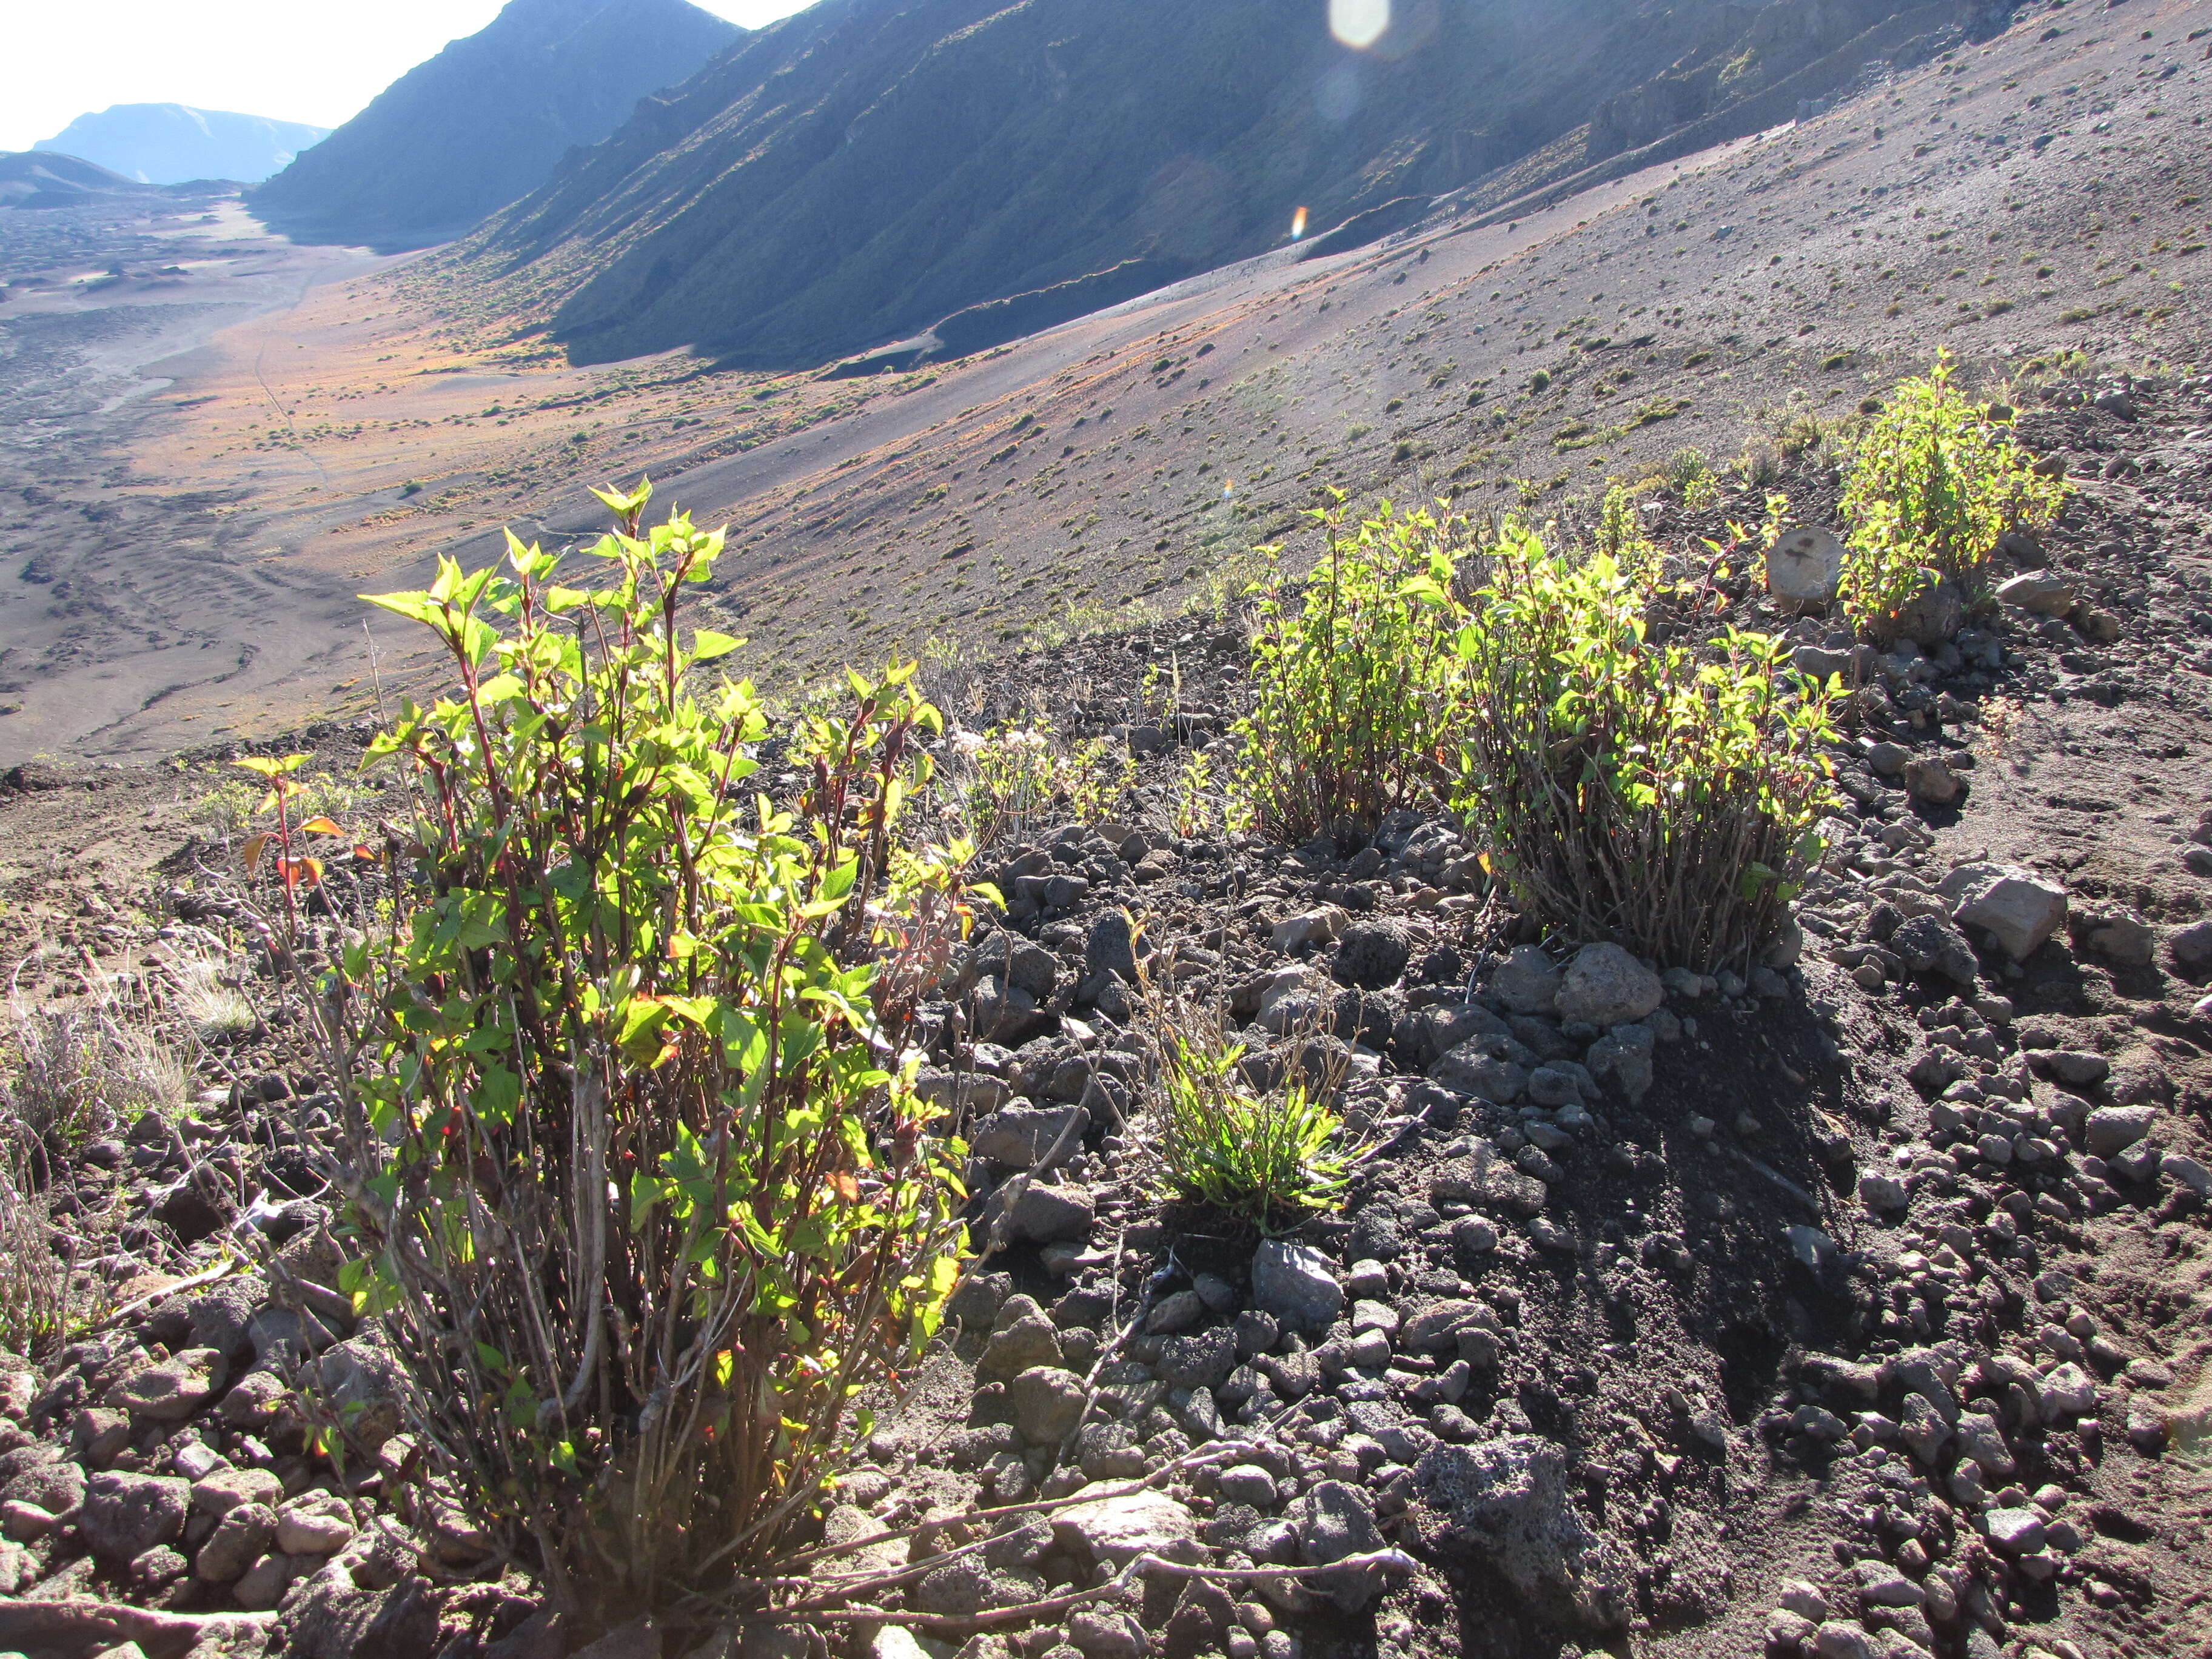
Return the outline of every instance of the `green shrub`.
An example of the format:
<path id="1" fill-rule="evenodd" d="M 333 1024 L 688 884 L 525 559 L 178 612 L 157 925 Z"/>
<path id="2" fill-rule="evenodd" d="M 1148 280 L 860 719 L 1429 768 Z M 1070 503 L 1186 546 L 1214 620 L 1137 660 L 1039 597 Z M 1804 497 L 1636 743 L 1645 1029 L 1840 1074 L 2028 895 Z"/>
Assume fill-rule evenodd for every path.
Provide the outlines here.
<path id="1" fill-rule="evenodd" d="M 1134 781 L 1136 763 L 1127 753 L 1100 738 L 1066 746 L 1049 720 L 1039 719 L 1024 725 L 1000 726 L 986 734 L 958 733 L 952 739 L 957 775 L 952 779 L 957 810 L 976 846 L 986 847 L 1021 833 L 1046 817 L 1062 811 L 1079 823 L 1097 823 L 1111 816 Z"/>
<path id="2" fill-rule="evenodd" d="M 1315 513 L 1327 536 L 1328 551 L 1299 592 L 1277 568 L 1261 584 L 1250 663 L 1253 708 L 1238 726 L 1237 788 L 1261 830 L 1280 839 L 1298 842 L 1326 832 L 1347 842 L 1370 834 L 1388 811 L 1433 798 L 1446 739 L 1442 687 L 1451 672 L 1452 541 L 1464 532 L 1462 520 L 1437 519 L 1425 510 L 1400 514 L 1385 502 L 1377 514 L 1348 532 L 1334 508 Z"/>
<path id="3" fill-rule="evenodd" d="M 1850 528 L 1839 597 L 1854 623 L 1880 633 L 1933 580 L 1949 580 L 1972 595 L 1981 584 L 2000 538 L 2009 529 L 2049 524 L 2065 501 L 2063 481 L 2042 477 L 1991 405 L 1975 404 L 1952 385 L 1953 361 L 1943 352 L 1927 376 L 1902 380 L 1860 439 L 1840 505 Z"/>
<path id="4" fill-rule="evenodd" d="M 1218 1016 L 1199 1009 L 1171 988 L 1174 965 L 1139 963 L 1145 1018 L 1159 1056 L 1154 1081 L 1158 1109 L 1154 1144 L 1160 1164 L 1162 1195 L 1175 1201 L 1200 1205 L 1267 1233 L 1295 1226 L 1313 1213 L 1335 1207 L 1357 1156 L 1341 1145 L 1341 1121 L 1328 1103 L 1344 1077 L 1343 1053 L 1296 1041 L 1269 1059 L 1283 1063 L 1286 1075 L 1273 1089 L 1254 1088 L 1241 1072 L 1247 1049 L 1231 1036 Z"/>
<path id="5" fill-rule="evenodd" d="M 1822 742 L 1833 735 L 1829 705 L 1838 692 L 1783 673 L 1784 641 L 1731 630 L 1707 659 L 1680 645 L 1653 646 L 1644 636 L 1649 568 L 1595 551 L 1584 557 L 1549 550 L 1534 531 L 1510 522 L 1491 554 L 1491 575 L 1472 600 L 1455 647 L 1466 670 L 1459 716 L 1463 748 L 1454 805 L 1489 839 L 1492 866 L 1527 911 L 1574 939 L 1612 939 L 1640 954 L 1700 969 L 1740 962 L 1775 933 L 1820 848 L 1813 828 L 1831 793 Z"/>
<path id="6" fill-rule="evenodd" d="M 850 675 L 843 709 L 775 721 L 748 683 L 706 684 L 692 671 L 742 642 L 678 625 L 678 597 L 708 576 L 723 540 L 678 517 L 641 533 L 643 492 L 605 499 L 623 526 L 592 550 L 605 576 L 589 591 L 554 583 L 556 557 L 509 539 L 508 571 L 441 566 L 430 588 L 374 601 L 429 629 L 448 653 L 459 693 L 426 709 L 410 705 L 370 749 L 400 763 L 421 802 L 411 832 L 396 842 L 397 924 L 349 945 L 318 994 L 341 1086 L 342 1179 L 356 1254 L 341 1282 L 381 1323 L 407 1370 L 406 1406 L 434 1476 L 501 1549 L 536 1561 L 554 1604 L 608 1618 L 699 1591 L 744 1599 L 870 1429 L 858 1397 L 911 1363 L 936 1325 L 958 1268 L 961 1147 L 936 1139 L 912 1088 L 909 1022 L 966 926 L 958 880 L 966 848 L 903 850 L 900 811 L 929 775 L 921 739 L 939 723 L 902 668 L 878 681 Z M 787 802 L 751 793 L 752 748 L 779 738 L 804 783 Z"/>

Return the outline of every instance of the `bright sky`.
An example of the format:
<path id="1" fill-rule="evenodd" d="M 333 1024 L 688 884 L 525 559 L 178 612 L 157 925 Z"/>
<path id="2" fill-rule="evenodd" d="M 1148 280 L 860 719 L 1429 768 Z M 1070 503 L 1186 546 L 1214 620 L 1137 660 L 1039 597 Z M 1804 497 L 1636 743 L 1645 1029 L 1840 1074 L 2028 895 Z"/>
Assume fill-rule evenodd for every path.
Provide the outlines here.
<path id="1" fill-rule="evenodd" d="M 58 133 L 77 115 L 118 103 L 176 102 L 333 127 L 346 120 L 392 80 L 451 41 L 477 31 L 496 15 L 504 0 L 60 0 L 59 3 L 9 5 L 6 96 L 0 98 L 0 150 L 19 150 Z M 746 27 L 757 27 L 801 9 L 809 0 L 694 0 L 703 8 Z"/>

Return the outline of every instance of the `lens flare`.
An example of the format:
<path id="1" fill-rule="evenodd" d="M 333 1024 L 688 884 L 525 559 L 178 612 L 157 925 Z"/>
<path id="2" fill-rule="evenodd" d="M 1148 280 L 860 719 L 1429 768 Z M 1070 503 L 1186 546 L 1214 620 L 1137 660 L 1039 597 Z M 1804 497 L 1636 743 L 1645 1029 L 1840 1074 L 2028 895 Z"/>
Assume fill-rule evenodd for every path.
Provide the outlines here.
<path id="1" fill-rule="evenodd" d="M 1328 14 L 1330 32 L 1340 43 L 1356 50 L 1364 50 L 1373 46 L 1389 28 L 1392 9 L 1391 0 L 1329 0 Z"/>
<path id="2" fill-rule="evenodd" d="M 1308 209 L 1302 205 L 1295 209 L 1290 238 L 1294 241 L 1302 239 L 1306 228 L 1308 221 Z"/>

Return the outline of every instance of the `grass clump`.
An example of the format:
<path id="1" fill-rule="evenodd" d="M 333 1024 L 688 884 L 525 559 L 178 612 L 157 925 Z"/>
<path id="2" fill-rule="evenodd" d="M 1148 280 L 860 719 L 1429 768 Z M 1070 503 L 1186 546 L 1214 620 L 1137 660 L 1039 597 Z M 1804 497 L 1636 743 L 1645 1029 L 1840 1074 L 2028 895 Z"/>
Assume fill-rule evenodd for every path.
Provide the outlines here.
<path id="1" fill-rule="evenodd" d="M 2009 412 L 1972 401 L 1952 383 L 1953 361 L 1942 352 L 1927 376 L 1904 380 L 1859 438 L 1840 505 L 1850 528 L 1839 597 L 1852 622 L 1880 634 L 1928 586 L 1947 580 L 1971 594 L 1981 586 L 2001 537 L 2015 528 L 2040 527 L 2055 519 L 2066 497 L 2064 483 L 2037 474 L 2032 456 L 2011 436 Z"/>
<path id="2" fill-rule="evenodd" d="M 1433 795 L 1446 743 L 1444 683 L 1450 674 L 1451 545 L 1464 526 L 1422 509 L 1401 514 L 1385 502 L 1375 515 L 1348 529 L 1334 507 L 1314 513 L 1328 539 L 1324 557 L 1301 588 L 1276 571 L 1260 584 L 1250 663 L 1253 707 L 1238 726 L 1237 786 L 1259 828 L 1279 839 L 1298 842 L 1325 833 L 1349 842 L 1371 833 L 1386 813 Z"/>
<path id="3" fill-rule="evenodd" d="M 1357 1156 L 1341 1144 L 1341 1121 L 1330 1105 L 1345 1073 L 1344 1055 L 1315 1042 L 1294 1043 L 1271 1059 L 1285 1062 L 1285 1076 L 1273 1088 L 1258 1088 L 1245 1076 L 1246 1048 L 1231 1035 L 1218 1014 L 1201 1009 L 1172 989 L 1173 970 L 1139 962 L 1140 994 L 1158 1055 L 1155 1084 L 1159 1108 L 1155 1143 L 1164 1197 L 1215 1211 L 1267 1234 L 1294 1227 L 1309 1216 L 1336 1206 Z"/>
<path id="4" fill-rule="evenodd" d="M 871 1430 L 862 1394 L 896 1379 L 936 1328 L 962 1255 L 960 1146 L 940 1139 L 912 1089 L 911 1019 L 964 934 L 963 847 L 913 848 L 900 819 L 930 772 L 922 741 L 939 723 L 903 668 L 877 680 L 849 675 L 842 708 L 775 718 L 748 683 L 708 683 L 700 671 L 742 641 L 678 624 L 678 599 L 709 575 L 723 540 L 681 518 L 642 530 L 645 492 L 604 495 L 621 527 L 589 550 L 605 574 L 588 591 L 556 581 L 556 556 L 510 540 L 507 565 L 465 574 L 448 560 L 428 590 L 375 599 L 436 636 L 460 690 L 429 708 L 410 706 L 370 750 L 402 769 L 419 804 L 396 848 L 399 914 L 347 948 L 312 1000 L 332 1043 L 353 1259 L 342 1279 L 405 1364 L 405 1407 L 435 1480 L 510 1557 L 538 1566 L 553 1605 L 605 1621 L 702 1593 L 732 1609 L 810 1605 L 805 1589 L 759 1583 Z M 801 784 L 782 802 L 753 791 L 756 746 L 778 744 Z"/>
<path id="5" fill-rule="evenodd" d="M 4 1065 L 0 1065 L 0 1121 L 21 1133 L 35 1157 L 58 1156 L 148 1112 L 173 1112 L 187 1097 L 191 1081 L 176 1050 L 143 1019 L 125 1017 L 112 1006 L 82 1009 L 10 1009 Z"/>
<path id="6" fill-rule="evenodd" d="M 1741 961 L 1777 932 L 1820 848 L 1813 827 L 1829 798 L 1831 769 L 1820 746 L 1834 736 L 1830 706 L 1837 691 L 1784 673 L 1785 642 L 1731 629 L 1707 653 L 1647 641 L 1648 552 L 1555 552 L 1532 529 L 1510 522 L 1489 553 L 1490 575 L 1472 599 L 1455 647 L 1464 672 L 1455 729 L 1462 747 L 1453 804 L 1488 837 L 1492 867 L 1527 910 L 1572 939 L 1615 940 L 1640 954 L 1703 970 Z"/>
<path id="7" fill-rule="evenodd" d="M 56 1255 L 49 1237 L 51 1222 L 48 1201 L 38 1177 L 41 1152 L 26 1140 L 19 1124 L 0 1122 L 0 1348 L 23 1358 L 43 1359 L 61 1342 L 69 1325 L 69 1265 Z"/>

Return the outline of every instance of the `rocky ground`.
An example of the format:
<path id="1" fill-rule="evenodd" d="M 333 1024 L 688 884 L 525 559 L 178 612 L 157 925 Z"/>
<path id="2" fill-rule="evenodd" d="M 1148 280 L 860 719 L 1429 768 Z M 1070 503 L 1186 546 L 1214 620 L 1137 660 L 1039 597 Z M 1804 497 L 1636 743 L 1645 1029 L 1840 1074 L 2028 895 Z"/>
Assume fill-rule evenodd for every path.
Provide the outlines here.
<path id="1" fill-rule="evenodd" d="M 2057 381 L 2023 414 L 2022 435 L 2075 489 L 2053 531 L 2007 543 L 2002 605 L 1942 640 L 1883 654 L 1778 606 L 1737 557 L 1678 628 L 1741 622 L 1789 632 L 1802 664 L 1856 683 L 1828 854 L 1788 938 L 1741 975 L 1662 974 L 1613 947 L 1540 939 L 1486 895 L 1475 848 L 1444 818 L 1401 815 L 1366 847 L 1281 848 L 1224 832 L 1184 791 L 1190 756 L 1218 749 L 1243 696 L 1242 632 L 1224 618 L 946 670 L 939 692 L 971 726 L 1024 713 L 1127 743 L 1143 769 L 1110 823 L 1030 822 L 991 849 L 1011 908 L 977 936 L 955 996 L 934 1009 L 927 1088 L 968 1117 L 980 1206 L 1003 1248 L 961 1291 L 957 1321 L 823 1519 L 829 1541 L 929 1524 L 861 1558 L 887 1569 L 981 1540 L 888 1593 L 915 1625 L 822 1632 L 834 1650 L 993 1659 L 1462 1655 L 2156 1656 L 2212 1653 L 2205 1585 L 2212 1067 L 2212 396 L 2204 380 Z M 111 1313 L 0 1389 L 0 1646 L 71 1656 L 106 1650 L 556 1656 L 568 1643 L 460 1515 L 423 1497 L 374 1334 L 356 1323 L 304 1144 L 328 1124 L 294 1031 L 263 1014 L 192 1042 L 195 1101 L 101 1125 L 51 1170 L 52 1224 Z M 25 766 L 0 788 L 1 943 L 20 1006 L 175 1021 L 211 971 L 265 1010 L 264 969 L 205 805 L 225 756 L 207 750 L 144 771 Z M 1349 1133 L 1366 1153 L 1343 1208 L 1270 1241 L 1158 1201 L 1137 958 L 1245 1024 L 1255 1068 L 1280 1070 L 1316 1023 L 1334 1033 Z M 1127 1595 L 1006 1623 L 990 1612 L 1088 1589 L 1143 1553 L 1245 1577 L 1146 1579 Z M 1646 520 L 1677 562 L 1762 505 L 1743 489 L 1697 512 L 1658 494 Z M 689 1654 L 700 1633 L 624 1629 L 594 1656 Z M 1836 487 L 1811 455 L 1779 482 L 1816 528 Z M 312 731 L 318 769 L 350 766 L 359 729 Z M 362 823 L 390 807 L 367 789 L 343 804 Z"/>

